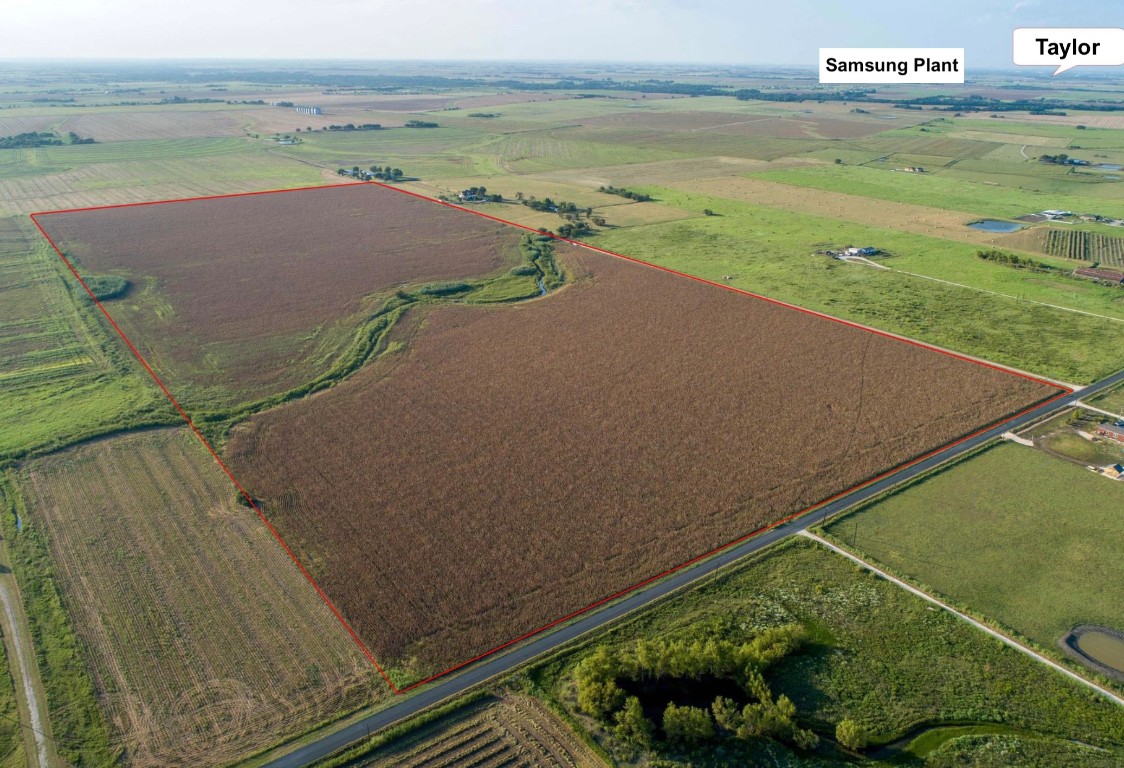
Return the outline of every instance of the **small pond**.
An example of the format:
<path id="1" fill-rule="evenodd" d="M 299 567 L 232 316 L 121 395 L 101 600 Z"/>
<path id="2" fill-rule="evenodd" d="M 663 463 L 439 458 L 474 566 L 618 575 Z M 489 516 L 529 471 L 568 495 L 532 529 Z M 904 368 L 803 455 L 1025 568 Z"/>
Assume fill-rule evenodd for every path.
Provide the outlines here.
<path id="1" fill-rule="evenodd" d="M 1079 625 L 1062 638 L 1061 645 L 1070 655 L 1114 679 L 1124 681 L 1124 631 L 1096 625 Z"/>
<path id="2" fill-rule="evenodd" d="M 1006 233 L 1018 231 L 1023 228 L 1023 225 L 1017 223 L 1006 221 L 986 219 L 968 224 L 970 228 L 989 232 Z"/>
<path id="3" fill-rule="evenodd" d="M 1116 171 L 1124 170 L 1124 166 L 1119 164 L 1109 163 L 1101 163 L 1096 166 L 1096 168 L 1105 170 Z"/>

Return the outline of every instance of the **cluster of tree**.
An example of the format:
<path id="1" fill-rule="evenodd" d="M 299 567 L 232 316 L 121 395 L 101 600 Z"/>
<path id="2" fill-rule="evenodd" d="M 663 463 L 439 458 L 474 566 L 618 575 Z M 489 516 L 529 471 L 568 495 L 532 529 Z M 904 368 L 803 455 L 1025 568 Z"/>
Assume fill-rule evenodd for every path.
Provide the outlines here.
<path id="1" fill-rule="evenodd" d="M 288 101 L 278 101 L 272 103 L 272 106 L 287 108 L 291 108 L 295 106 L 294 102 Z"/>
<path id="2" fill-rule="evenodd" d="M 27 132 L 8 136 L 0 137 L 0 149 L 32 148 L 44 146 L 58 146 L 66 143 L 75 144 L 90 144 L 95 143 L 93 138 L 83 138 L 70 131 L 66 142 L 57 134 L 49 132 Z"/>
<path id="3" fill-rule="evenodd" d="M 439 127 L 439 124 L 435 122 L 413 119 L 405 122 L 405 127 L 410 128 L 435 128 Z"/>
<path id="4" fill-rule="evenodd" d="M 500 116 L 499 113 L 477 112 L 472 113 L 468 113 L 468 117 L 479 118 L 496 118 Z"/>
<path id="5" fill-rule="evenodd" d="M 558 235 L 565 238 L 572 238 L 590 233 L 593 231 L 587 222 L 578 220 L 565 223 L 559 226 L 557 230 Z"/>
<path id="6" fill-rule="evenodd" d="M 341 176 L 350 176 L 365 181 L 369 181 L 373 179 L 377 179 L 390 182 L 399 181 L 403 178 L 403 173 L 401 169 L 377 166 L 371 166 L 369 170 L 363 170 L 358 166 L 354 166 L 350 169 L 342 168 L 337 168 L 337 174 Z"/>
<path id="7" fill-rule="evenodd" d="M 398 168 L 392 168 L 389 166 L 384 167 L 376 165 L 372 165 L 369 169 L 369 173 L 373 178 L 385 181 L 400 181 L 403 177 L 403 171 Z"/>
<path id="8" fill-rule="evenodd" d="M 638 640 L 633 646 L 618 650 L 602 645 L 578 664 L 574 673 L 579 708 L 608 726 L 622 743 L 645 749 L 656 745 L 656 725 L 646 715 L 640 697 L 628 695 L 619 682 L 648 683 L 662 679 L 700 680 L 706 677 L 734 680 L 745 693 L 749 702 L 742 707 L 729 698 L 718 696 L 709 709 L 668 703 L 662 715 L 661 730 L 667 743 L 693 745 L 720 738 L 748 739 L 762 737 L 788 742 L 809 750 L 819 744 L 816 734 L 797 725 L 795 705 L 784 695 L 775 698 L 764 678 L 763 670 L 800 648 L 807 638 L 806 630 L 797 624 L 766 630 L 749 642 L 740 643 L 724 640 Z"/>
<path id="9" fill-rule="evenodd" d="M 503 202 L 502 194 L 488 193 L 487 188 L 483 186 L 477 187 L 473 187 L 463 190 L 460 196 L 462 200 L 490 202 L 499 203 Z"/>
<path id="10" fill-rule="evenodd" d="M 1062 165 L 1087 165 L 1091 164 L 1090 162 L 1071 157 L 1064 153 L 1060 153 L 1056 155 L 1043 154 L 1038 157 L 1039 161 L 1043 163 Z"/>
<path id="11" fill-rule="evenodd" d="M 361 124 L 357 125 L 349 123 L 344 125 L 331 124 L 325 128 L 321 128 L 321 130 L 336 131 L 360 131 L 379 130 L 382 128 L 381 124 Z"/>
<path id="12" fill-rule="evenodd" d="M 574 203 L 566 201 L 555 201 L 551 198 L 537 199 L 534 195 L 526 196 L 521 192 L 516 192 L 514 198 L 518 202 L 536 211 L 557 213 L 564 218 L 577 218 L 583 215 L 587 217 L 592 216 L 592 208 L 580 208 Z"/>
<path id="13" fill-rule="evenodd" d="M 619 196 L 639 202 L 645 202 L 653 200 L 649 195 L 632 191 L 625 188 L 620 188 L 612 186 L 600 186 L 599 191 L 603 193 Z"/>
<path id="14" fill-rule="evenodd" d="M 989 250 L 981 250 L 977 252 L 977 257 L 983 260 L 1027 270 L 1046 273 L 1058 271 L 1057 267 L 1036 260 L 1028 257 L 1021 257 L 1016 254 L 1010 254 L 994 249 Z"/>

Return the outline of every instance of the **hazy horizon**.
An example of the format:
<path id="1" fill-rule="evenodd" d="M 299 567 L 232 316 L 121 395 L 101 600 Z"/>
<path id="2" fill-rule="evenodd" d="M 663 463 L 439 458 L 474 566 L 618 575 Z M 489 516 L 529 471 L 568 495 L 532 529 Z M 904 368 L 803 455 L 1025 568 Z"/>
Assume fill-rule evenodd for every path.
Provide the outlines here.
<path id="1" fill-rule="evenodd" d="M 138 0 L 53 0 L 10 0 L 5 10 L 6 42 L 0 61 L 86 60 L 97 61 L 350 61 L 656 64 L 740 66 L 814 67 L 820 47 L 964 47 L 967 66 L 976 69 L 1011 69 L 1011 31 L 1018 26 L 1103 26 L 1120 5 L 1112 0 L 1087 0 L 1079 12 L 1045 0 L 949 0 L 939 6 L 903 5 L 895 0 L 868 0 L 859 10 L 828 0 L 791 0 L 787 3 L 740 3 L 727 0 L 576 0 L 565 6 L 510 0 L 475 0 L 469 3 L 440 0 L 325 0 L 315 8 L 288 0 L 247 0 L 237 4 L 216 0 L 172 4 Z"/>

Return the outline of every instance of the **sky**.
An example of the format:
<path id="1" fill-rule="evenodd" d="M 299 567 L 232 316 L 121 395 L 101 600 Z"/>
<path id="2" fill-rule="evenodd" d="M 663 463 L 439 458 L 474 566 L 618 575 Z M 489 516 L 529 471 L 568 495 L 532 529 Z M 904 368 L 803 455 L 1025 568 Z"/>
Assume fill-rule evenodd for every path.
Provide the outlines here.
<path id="1" fill-rule="evenodd" d="M 0 58 L 178 58 L 617 61 L 796 65 L 815 66 L 819 47 L 964 47 L 969 68 L 1011 67 L 1011 31 L 1018 26 L 1124 26 L 1124 0 L 561 0 L 113 0 L 0 0 Z"/>

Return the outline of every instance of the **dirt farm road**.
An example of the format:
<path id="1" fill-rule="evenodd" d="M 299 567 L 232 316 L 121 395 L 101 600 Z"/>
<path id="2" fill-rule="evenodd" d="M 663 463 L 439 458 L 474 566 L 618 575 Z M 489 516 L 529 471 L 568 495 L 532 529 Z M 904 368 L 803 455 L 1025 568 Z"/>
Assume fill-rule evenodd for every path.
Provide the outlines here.
<path id="1" fill-rule="evenodd" d="M 303 768 L 375 733 L 513 670 L 517 667 L 683 589 L 733 563 L 916 477 L 1025 425 L 1070 407 L 1081 397 L 1089 397 L 1124 381 L 1124 369 L 1093 384 L 1038 406 L 1002 424 L 997 425 L 892 472 L 846 495 L 824 503 L 795 518 L 752 536 L 706 559 L 638 589 L 615 602 L 532 638 L 504 653 L 490 656 L 448 677 L 444 677 L 380 711 L 321 737 L 267 763 L 264 768 Z"/>

